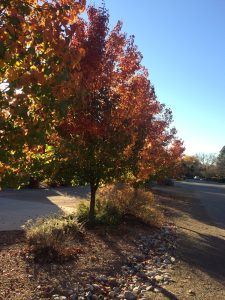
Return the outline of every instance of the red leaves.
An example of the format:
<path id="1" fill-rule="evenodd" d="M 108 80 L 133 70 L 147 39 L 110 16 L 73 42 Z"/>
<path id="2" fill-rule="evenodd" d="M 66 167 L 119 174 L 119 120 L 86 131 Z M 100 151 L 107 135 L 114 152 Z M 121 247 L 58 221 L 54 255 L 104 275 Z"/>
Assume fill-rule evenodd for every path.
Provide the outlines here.
<path id="1" fill-rule="evenodd" d="M 82 136 L 85 140 L 85 136 L 90 137 L 90 136 L 94 136 L 101 137 L 105 135 L 105 128 L 103 124 L 98 123 L 94 120 L 90 118 L 88 118 L 84 115 L 80 114 L 76 116 L 76 121 L 75 119 L 73 120 L 69 118 L 69 117 L 62 122 L 59 126 L 59 131 L 63 134 L 70 136 L 77 135 Z"/>
<path id="2" fill-rule="evenodd" d="M 85 1 L 65 0 L 44 1 L 28 0 L 23 1 L 23 7 L 21 11 L 21 1 L 11 0 L 1 15 L 0 39 L 0 67 L 4 70 L 0 75 L 0 80 L 9 84 L 8 91 L 4 92 L 2 99 L 5 108 L 0 116 L 4 124 L 4 132 L 15 130 L 15 136 L 3 136 L 8 145 L 5 150 L 10 153 L 9 149 L 18 147 L 22 157 L 18 157 L 18 161 L 24 161 L 31 166 L 32 160 L 28 160 L 23 150 L 24 145 L 29 144 L 47 143 L 54 146 L 60 157 L 59 161 L 68 161 L 72 156 L 77 170 L 75 175 L 81 177 L 83 181 L 88 182 L 97 176 L 101 183 L 127 177 L 142 179 L 156 173 L 163 168 L 170 167 L 183 150 L 181 142 L 176 140 L 174 131 L 169 129 L 172 119 L 171 112 L 157 101 L 154 89 L 149 80 L 148 72 L 141 64 L 142 56 L 134 42 L 134 36 L 128 38 L 122 31 L 122 23 L 118 22 L 114 29 L 110 32 L 109 27 L 109 15 L 106 9 L 89 7 L 87 11 L 88 17 L 87 21 L 78 16 L 84 9 Z M 9 16 L 14 18 L 12 23 L 7 20 Z M 5 163 L 9 164 L 10 155 Z M 19 136 L 19 143 L 15 146 Z"/>

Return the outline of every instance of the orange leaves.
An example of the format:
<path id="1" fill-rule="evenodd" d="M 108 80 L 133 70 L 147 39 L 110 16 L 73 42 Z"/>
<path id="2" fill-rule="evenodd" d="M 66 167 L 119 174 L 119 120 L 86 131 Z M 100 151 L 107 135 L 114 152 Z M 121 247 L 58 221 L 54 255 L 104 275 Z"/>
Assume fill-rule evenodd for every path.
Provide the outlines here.
<path id="1" fill-rule="evenodd" d="M 77 20 L 77 15 L 83 12 L 85 8 L 86 4 L 86 0 L 75 1 L 73 0 L 60 0 L 59 3 L 61 4 L 64 14 L 63 18 L 69 25 L 74 24 Z"/>
<path id="2" fill-rule="evenodd" d="M 33 0 L 15 1 L 9 0 L 10 5 L 4 8 L 0 24 L 0 81 L 7 82 L 8 87 L 0 101 L 2 105 L 1 116 L 4 132 L 11 131 L 10 139 L 5 135 L 3 144 L 7 152 L 11 148 L 18 147 L 18 164 L 21 158 L 29 165 L 39 157 L 39 147 L 47 143 L 53 145 L 55 150 L 54 155 L 59 155 L 58 161 L 71 162 L 78 177 L 83 182 L 97 181 L 106 182 L 128 177 L 140 180 L 156 174 L 163 169 L 169 169 L 182 153 L 182 143 L 175 138 L 176 132 L 170 129 L 172 118 L 171 112 L 157 101 L 154 89 L 149 80 L 147 71 L 141 64 L 142 56 L 134 43 L 134 37 L 128 38 L 122 31 L 122 23 L 118 22 L 114 29 L 110 32 L 109 27 L 109 15 L 106 9 L 89 7 L 87 21 L 78 16 L 84 9 L 86 1 L 66 0 L 39 1 Z M 9 23 L 9 15 L 13 18 Z"/>
<path id="3" fill-rule="evenodd" d="M 79 19 L 77 25 L 73 26 L 74 34 L 70 45 L 71 49 L 79 49 L 81 55 L 79 62 L 80 70 L 74 69 L 75 63 L 69 70 L 69 82 L 78 88 L 71 91 L 71 105 L 68 109 L 65 117 L 58 127 L 58 132 L 63 142 L 60 144 L 68 146 L 68 150 L 74 158 L 74 162 L 78 171 L 78 175 L 87 181 L 97 176 L 101 182 L 105 182 L 116 179 L 129 177 L 138 180 L 143 180 L 160 172 L 162 168 L 168 169 L 178 157 L 182 151 L 182 147 L 175 140 L 175 132 L 169 129 L 171 121 L 171 112 L 157 101 L 154 90 L 148 78 L 148 72 L 141 64 L 142 56 L 135 45 L 133 37 L 127 39 L 126 34 L 121 32 L 122 25 L 119 21 L 115 28 L 110 33 L 108 26 L 108 12 L 104 9 L 98 9 L 91 7 L 88 10 L 88 22 Z M 66 151 L 64 147 L 60 147 L 59 151 L 61 156 Z M 65 89 L 66 85 L 61 85 Z"/>
<path id="4" fill-rule="evenodd" d="M 79 63 L 85 54 L 84 49 L 79 46 L 69 47 L 76 30 L 71 24 L 78 21 L 77 16 L 84 10 L 86 1 L 66 0 L 22 0 L 0 1 L 0 83 L 7 83 L 7 88 L 0 90 L 0 97 L 1 138 L 1 150 L 5 154 L 0 157 L 0 163 L 19 165 L 22 161 L 29 166 L 33 162 L 30 158 L 35 152 L 35 148 L 30 147 L 28 152 L 22 147 L 26 144 L 39 146 L 56 135 L 55 128 L 59 122 L 58 101 L 65 101 L 75 93 L 80 71 Z M 12 163 L 10 149 L 17 149 Z"/>

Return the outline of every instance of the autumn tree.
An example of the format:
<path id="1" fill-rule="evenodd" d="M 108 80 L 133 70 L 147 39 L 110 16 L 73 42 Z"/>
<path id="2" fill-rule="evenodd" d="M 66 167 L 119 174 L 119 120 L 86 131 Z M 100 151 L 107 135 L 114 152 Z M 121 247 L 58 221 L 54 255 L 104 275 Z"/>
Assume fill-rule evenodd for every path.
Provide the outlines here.
<path id="1" fill-rule="evenodd" d="M 58 125 L 58 133 L 54 140 L 55 155 L 64 168 L 68 168 L 71 178 L 75 178 L 79 184 L 89 183 L 91 188 L 91 195 L 89 219 L 90 224 L 94 222 L 95 197 L 98 187 L 102 184 L 123 180 L 136 181 L 145 179 L 154 174 L 160 173 L 159 170 L 171 169 L 183 151 L 182 143 L 175 138 L 176 131 L 170 128 L 172 117 L 171 112 L 158 102 L 153 87 L 148 78 L 148 72 L 141 64 L 142 56 L 134 43 L 134 38 L 126 36 L 121 30 L 122 26 L 120 21 L 111 32 L 108 27 L 109 15 L 105 8 L 88 7 L 88 21 L 79 18 L 76 28 L 70 47 L 82 48 L 85 54 L 80 61 L 80 76 L 78 82 L 76 75 L 72 85 L 79 86 L 70 98 L 64 112 L 65 116 L 63 121 Z M 69 78 L 73 79 L 73 71 Z"/>
<path id="2" fill-rule="evenodd" d="M 95 194 L 101 184 L 123 180 L 134 182 L 144 180 L 150 176 L 165 176 L 165 173 L 172 172 L 183 150 L 182 143 L 175 137 L 176 131 L 170 128 L 172 117 L 171 111 L 157 101 L 154 89 L 148 78 L 148 72 L 141 64 L 142 56 L 134 43 L 134 39 L 121 32 L 122 25 L 120 21 L 111 32 L 108 27 L 109 15 L 104 8 L 88 7 L 88 21 L 81 18 L 78 14 L 84 10 L 85 1 L 65 0 L 44 1 L 32 0 L 19 1 L 3 0 L 0 5 L 0 82 L 1 86 L 0 101 L 1 108 L 0 117 L 0 133 L 1 147 L 0 151 L 1 169 L 3 179 L 10 173 L 21 177 L 27 174 L 51 174 L 61 173 L 63 178 L 81 184 L 89 183 L 91 187 L 91 196 L 89 222 L 94 223 Z"/>
<path id="3" fill-rule="evenodd" d="M 70 86 L 69 73 L 75 75 L 79 69 L 79 61 L 83 54 L 81 49 L 70 43 L 76 29 L 77 15 L 84 10 L 85 1 L 65 0 L 54 0 L 50 1 L 44 0 L 0 0 L 0 140 L 1 144 L 0 153 L 0 172 L 2 176 L 2 180 L 11 174 L 17 175 L 16 180 L 22 176 L 38 169 L 41 170 L 43 163 L 51 158 L 51 150 L 46 154 L 45 149 L 63 107 L 64 103 L 77 86 Z"/>

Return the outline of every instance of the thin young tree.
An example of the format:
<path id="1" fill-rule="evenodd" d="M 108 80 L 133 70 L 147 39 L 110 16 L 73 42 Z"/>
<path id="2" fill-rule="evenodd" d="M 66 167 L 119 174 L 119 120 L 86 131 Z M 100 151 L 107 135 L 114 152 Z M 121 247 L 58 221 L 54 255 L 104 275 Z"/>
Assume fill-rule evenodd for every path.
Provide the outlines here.
<path id="1" fill-rule="evenodd" d="M 70 167 L 69 171 L 76 179 L 79 184 L 89 183 L 91 188 L 91 196 L 89 218 L 89 223 L 93 225 L 95 217 L 95 205 L 96 191 L 100 185 L 121 180 L 142 180 L 164 168 L 171 167 L 180 156 L 183 150 L 181 142 L 175 138 L 175 130 L 170 128 L 172 117 L 171 112 L 158 102 L 153 87 L 148 78 L 148 72 L 141 64 L 142 56 L 134 43 L 134 37 L 128 37 L 121 31 L 122 25 L 120 21 L 111 32 L 108 27 L 109 15 L 105 8 L 88 7 L 88 22 L 80 18 L 76 25 L 77 27 L 71 44 L 84 50 L 85 55 L 80 59 L 80 76 L 79 81 L 75 80 L 73 84 L 79 87 L 67 106 L 64 119 L 58 126 L 58 139 L 55 145 L 56 155 L 65 166 Z"/>

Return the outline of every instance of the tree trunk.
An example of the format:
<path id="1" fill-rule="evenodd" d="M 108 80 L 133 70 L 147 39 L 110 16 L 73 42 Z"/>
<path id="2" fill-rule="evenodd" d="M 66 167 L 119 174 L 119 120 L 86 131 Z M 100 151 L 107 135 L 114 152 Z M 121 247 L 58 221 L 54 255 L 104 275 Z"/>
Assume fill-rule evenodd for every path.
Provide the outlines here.
<path id="1" fill-rule="evenodd" d="M 96 197 L 96 193 L 98 186 L 94 184 L 91 183 L 90 185 L 91 187 L 91 196 L 90 205 L 89 216 L 88 225 L 91 227 L 93 227 L 95 223 L 95 207 Z"/>

